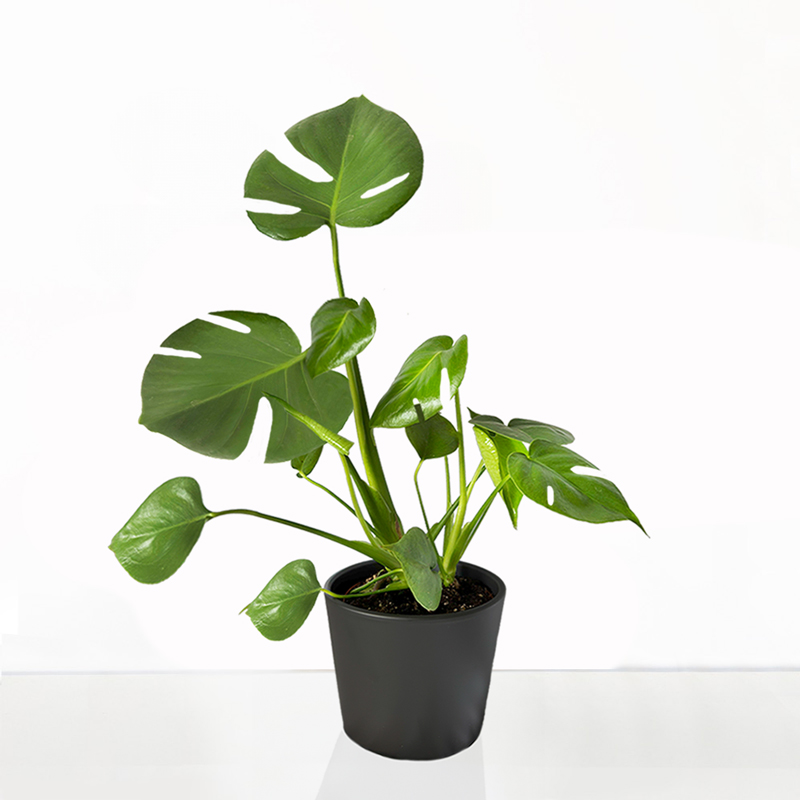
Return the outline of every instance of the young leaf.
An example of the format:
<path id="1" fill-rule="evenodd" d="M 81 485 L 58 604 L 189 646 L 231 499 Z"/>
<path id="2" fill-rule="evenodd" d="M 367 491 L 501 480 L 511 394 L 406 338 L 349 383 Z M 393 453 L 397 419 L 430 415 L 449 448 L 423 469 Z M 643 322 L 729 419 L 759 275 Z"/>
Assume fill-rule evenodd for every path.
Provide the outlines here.
<path id="1" fill-rule="evenodd" d="M 288 168 L 265 150 L 250 167 L 245 183 L 245 197 L 276 202 L 299 209 L 296 213 L 281 214 L 248 212 L 250 219 L 261 232 L 275 239 L 288 240 L 307 235 L 325 224 L 362 227 L 378 224 L 391 216 L 413 196 L 421 181 L 423 165 L 423 155 L 418 139 L 406 122 L 397 115 L 378 106 L 362 97 L 352 98 L 342 105 L 314 115 L 296 124 L 285 133 L 296 150 L 323 168 L 333 180 L 321 183 L 310 180 Z M 404 176 L 402 180 L 384 191 L 373 191 Z"/>
<path id="2" fill-rule="evenodd" d="M 338 298 L 327 302 L 316 312 L 311 322 L 312 343 L 306 355 L 306 364 L 311 375 L 315 376 L 345 364 L 364 350 L 374 336 L 376 329 L 376 322 L 373 309 L 366 299 L 362 299 L 360 305 L 350 298 Z"/>
<path id="3" fill-rule="evenodd" d="M 458 448 L 458 435 L 454 426 L 445 418 L 438 413 L 428 419 L 409 426 L 405 428 L 406 435 L 422 461 L 440 458 L 455 452 Z"/>
<path id="4" fill-rule="evenodd" d="M 296 632 L 302 625 L 312 609 L 321 590 L 313 564 L 310 560 L 300 559 L 287 564 L 272 578 L 258 596 L 246 607 L 245 611 L 261 634 L 271 640 L 284 640 Z"/>
<path id="5" fill-rule="evenodd" d="M 306 476 L 310 475 L 320 458 L 324 447 L 320 446 L 319 448 L 305 455 L 295 458 L 291 460 L 291 467 Z"/>
<path id="6" fill-rule="evenodd" d="M 386 548 L 398 558 L 405 574 L 409 587 L 417 601 L 427 610 L 432 611 L 438 607 L 441 598 L 442 586 L 436 551 L 428 535 L 419 528 L 411 527 L 398 542 Z"/>
<path id="7" fill-rule="evenodd" d="M 304 357 L 295 333 L 281 319 L 265 314 L 228 310 L 214 315 L 245 325 L 249 329 L 246 333 L 197 319 L 180 328 L 163 342 L 164 347 L 197 354 L 200 358 L 155 354 L 146 368 L 142 383 L 142 414 L 140 420 L 148 429 L 168 436 L 189 449 L 214 457 L 232 459 L 243 453 L 251 434 L 259 400 L 263 394 L 273 394 L 337 433 L 353 411 L 348 382 L 343 375 L 331 372 L 312 379 L 303 362 Z M 265 461 L 270 462 L 288 461 L 316 450 L 320 438 L 281 408 L 273 408 L 272 427 Z"/>
<path id="8" fill-rule="evenodd" d="M 272 406 L 274 412 L 278 409 L 282 408 L 292 417 L 299 421 L 326 443 L 330 444 L 337 450 L 344 455 L 348 455 L 350 450 L 354 444 L 353 442 L 328 429 L 307 415 L 298 411 L 281 398 L 269 394 L 266 395 Z"/>
<path id="9" fill-rule="evenodd" d="M 542 441 L 534 441 L 528 454 L 512 453 L 508 458 L 508 470 L 513 481 L 526 496 L 547 508 L 577 520 L 598 523 L 620 520 L 630 520 L 646 532 L 618 489 L 610 480 L 594 475 L 573 473 L 573 467 L 597 468 L 583 457 L 563 446 Z M 552 488 L 552 503 L 548 501 L 548 487 Z"/>
<path id="10" fill-rule="evenodd" d="M 399 519 L 380 494 L 362 479 L 349 457 L 345 456 L 345 463 L 348 471 L 363 501 L 377 536 L 382 543 L 394 543 L 402 536 L 402 527 Z"/>
<path id="11" fill-rule="evenodd" d="M 442 410 L 440 391 L 442 370 L 447 369 L 451 397 L 455 394 L 463 379 L 467 362 L 467 337 L 462 335 L 454 344 L 450 336 L 438 336 L 427 340 L 407 358 L 388 390 L 379 401 L 371 418 L 371 426 L 395 428 L 413 425 L 420 420 L 415 406 L 420 406 L 425 420 Z"/>
<path id="12" fill-rule="evenodd" d="M 523 443 L 517 440 L 497 434 L 492 434 L 480 427 L 475 426 L 474 431 L 482 459 L 493 482 L 496 487 L 507 477 L 507 458 L 514 452 L 526 453 L 527 449 Z M 518 508 L 523 495 L 519 488 L 512 481 L 508 481 L 501 489 L 501 493 L 513 525 L 517 528 Z"/>
<path id="13" fill-rule="evenodd" d="M 212 515 L 203 504 L 199 484 L 191 477 L 179 477 L 166 482 L 152 492 L 123 527 L 113 538 L 110 547 L 121 564 L 132 577 L 138 581 L 150 584 L 161 582 L 172 575 L 182 565 L 197 541 L 205 523 Z"/>

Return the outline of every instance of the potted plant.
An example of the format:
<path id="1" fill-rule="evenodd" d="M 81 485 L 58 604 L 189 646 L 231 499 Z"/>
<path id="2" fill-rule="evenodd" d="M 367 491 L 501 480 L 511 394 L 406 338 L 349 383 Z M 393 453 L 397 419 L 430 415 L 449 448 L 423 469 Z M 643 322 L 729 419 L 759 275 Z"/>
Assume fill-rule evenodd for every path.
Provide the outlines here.
<path id="1" fill-rule="evenodd" d="M 194 451 L 216 458 L 235 459 L 247 446 L 260 398 L 267 397 L 273 414 L 265 462 L 288 462 L 300 477 L 348 510 L 361 538 L 347 538 L 302 523 L 251 509 L 207 510 L 195 479 L 179 476 L 157 487 L 113 538 L 110 547 L 130 576 L 144 583 L 162 582 L 183 564 L 209 520 L 231 514 L 247 514 L 304 531 L 348 547 L 367 559 L 338 573 L 321 586 L 311 562 L 301 558 L 282 567 L 244 610 L 260 633 L 273 641 L 288 638 L 301 626 L 321 593 L 326 597 L 345 731 L 358 743 L 384 755 L 414 759 L 444 757 L 468 746 L 480 733 L 505 588 L 499 577 L 461 560 L 495 499 L 502 498 L 514 527 L 523 496 L 559 514 L 594 523 L 628 519 L 644 530 L 616 485 L 596 473 L 594 465 L 568 447 L 574 437 L 563 428 L 529 419 L 510 419 L 468 412 L 481 458 L 471 472 L 467 470 L 465 414 L 460 395 L 468 356 L 466 336 L 433 335 L 413 350 L 373 409 L 369 409 L 357 359 L 376 333 L 376 316 L 368 300 L 357 301 L 346 294 L 340 266 L 337 227 L 367 227 L 386 221 L 414 195 L 422 178 L 423 154 L 417 137 L 404 120 L 361 96 L 303 120 L 286 131 L 291 145 L 330 174 L 330 182 L 314 182 L 291 170 L 265 150 L 250 167 L 245 183 L 245 197 L 288 205 L 287 214 L 247 212 L 258 230 L 277 240 L 296 239 L 326 226 L 330 234 L 337 296 L 324 302 L 312 317 L 310 345 L 304 349 L 287 323 L 266 313 L 215 311 L 222 324 L 197 319 L 176 330 L 161 345 L 194 357 L 158 353 L 148 362 L 142 382 L 142 424 Z M 392 498 L 373 432 L 376 427 L 402 428 L 422 463 L 437 459 L 445 465 L 444 502 L 436 515 L 429 514 L 415 473 L 419 510 L 414 526 L 407 526 Z M 343 487 L 340 494 L 310 477 L 324 450 L 341 460 Z M 340 433 L 352 415 L 355 442 Z M 444 402 L 454 401 L 454 420 L 442 416 Z M 488 477 L 479 502 L 472 498 L 484 473 Z M 451 480 L 449 456 L 456 461 Z"/>

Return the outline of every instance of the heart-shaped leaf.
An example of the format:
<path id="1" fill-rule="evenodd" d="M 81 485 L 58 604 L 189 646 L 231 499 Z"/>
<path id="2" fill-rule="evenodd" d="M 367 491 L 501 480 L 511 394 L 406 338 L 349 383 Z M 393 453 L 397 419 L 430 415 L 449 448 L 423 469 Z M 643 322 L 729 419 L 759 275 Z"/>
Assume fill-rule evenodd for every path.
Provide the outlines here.
<path id="1" fill-rule="evenodd" d="M 303 624 L 311 611 L 321 590 L 313 564 L 310 560 L 301 559 L 289 563 L 276 573 L 257 597 L 246 607 L 245 611 L 261 634 L 271 640 L 283 640 L 294 634 Z"/>
<path id="2" fill-rule="evenodd" d="M 575 473 L 572 468 L 579 467 L 597 469 L 594 465 L 576 453 L 561 445 L 536 440 L 532 445 L 528 454 L 512 453 L 508 458 L 507 467 L 513 481 L 526 496 L 547 508 L 574 519 L 595 523 L 629 519 L 644 531 L 640 522 L 628 505 L 619 489 L 610 481 L 597 475 Z M 548 487 L 552 488 L 552 496 L 548 499 Z"/>
<path id="3" fill-rule="evenodd" d="M 298 339 L 289 326 L 278 318 L 265 314 L 226 310 L 215 315 L 247 326 L 247 333 L 197 319 L 180 328 L 163 342 L 164 347 L 198 354 L 200 358 L 155 354 L 146 368 L 142 384 L 143 411 L 139 421 L 151 430 L 168 436 L 191 450 L 214 457 L 232 459 L 243 453 L 251 434 L 259 400 L 265 393 L 278 397 L 337 433 L 346 421 L 352 409 L 348 381 L 343 375 L 331 371 L 312 379 L 306 367 Z M 273 419 L 266 462 L 288 461 L 319 448 L 319 438 L 277 404 L 273 404 Z"/>
<path id="4" fill-rule="evenodd" d="M 426 419 L 441 411 L 443 406 L 440 396 L 442 370 L 447 369 L 450 397 L 454 395 L 463 380 L 467 362 L 467 337 L 462 335 L 454 344 L 450 336 L 438 336 L 425 341 L 405 361 L 390 387 L 377 404 L 371 419 L 371 426 L 395 428 L 408 426 L 419 422 L 417 405 Z"/>
<path id="5" fill-rule="evenodd" d="M 199 484 L 191 477 L 178 477 L 164 483 L 152 492 L 123 527 L 113 538 L 110 547 L 121 564 L 132 577 L 138 581 L 150 584 L 161 582 L 175 573 L 188 556 L 198 539 L 206 521 L 213 516 L 203 505 Z"/>
<path id="6" fill-rule="evenodd" d="M 306 354 L 306 364 L 311 375 L 315 376 L 343 365 L 363 351 L 373 338 L 376 330 L 376 321 L 374 312 L 367 299 L 362 299 L 360 305 L 350 298 L 339 298 L 326 302 L 315 314 L 311 322 L 312 343 Z"/>
<path id="7" fill-rule="evenodd" d="M 299 209 L 296 213 L 283 214 L 248 212 L 249 217 L 260 231 L 275 239 L 286 240 L 305 236 L 325 224 L 362 227 L 378 224 L 391 216 L 413 196 L 422 179 L 423 157 L 419 141 L 410 126 L 399 116 L 378 106 L 362 97 L 352 98 L 342 105 L 316 114 L 296 124 L 286 132 L 286 136 L 297 151 L 323 168 L 333 180 L 326 182 L 312 181 L 286 167 L 268 151 L 264 151 L 251 166 L 245 182 L 245 197 L 275 202 Z"/>
<path id="8" fill-rule="evenodd" d="M 455 452 L 458 448 L 458 434 L 454 426 L 445 418 L 438 413 L 428 419 L 409 426 L 405 428 L 406 435 L 422 461 L 440 458 Z"/>
<path id="9" fill-rule="evenodd" d="M 389 551 L 396 555 L 402 567 L 410 589 L 416 600 L 427 610 L 432 611 L 438 607 L 441 597 L 442 585 L 435 548 L 427 534 L 417 527 L 411 527 L 396 544 L 386 547 Z"/>

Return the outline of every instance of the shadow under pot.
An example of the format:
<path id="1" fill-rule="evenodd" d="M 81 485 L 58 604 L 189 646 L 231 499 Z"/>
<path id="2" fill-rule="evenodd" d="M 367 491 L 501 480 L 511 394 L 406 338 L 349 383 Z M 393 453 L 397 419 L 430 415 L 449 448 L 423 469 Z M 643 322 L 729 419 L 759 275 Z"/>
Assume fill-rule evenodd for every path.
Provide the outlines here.
<path id="1" fill-rule="evenodd" d="M 483 722 L 505 592 L 503 580 L 486 569 L 461 562 L 456 573 L 485 583 L 494 597 L 480 606 L 452 613 L 416 615 L 388 614 L 362 609 L 341 600 L 325 595 L 344 731 L 350 739 L 370 751 L 393 758 L 415 760 L 438 759 L 453 755 L 470 746 L 479 736 Z M 373 562 L 362 562 L 335 573 L 325 584 L 326 589 L 340 595 L 368 579 L 381 568 Z"/>

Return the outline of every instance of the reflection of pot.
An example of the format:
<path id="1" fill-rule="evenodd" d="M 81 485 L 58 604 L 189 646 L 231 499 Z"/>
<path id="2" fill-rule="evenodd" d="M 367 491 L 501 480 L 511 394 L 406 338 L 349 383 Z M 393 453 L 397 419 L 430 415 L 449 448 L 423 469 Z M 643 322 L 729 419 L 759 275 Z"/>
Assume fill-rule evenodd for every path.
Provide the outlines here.
<path id="1" fill-rule="evenodd" d="M 456 573 L 482 581 L 494 594 L 493 599 L 476 608 L 454 613 L 422 615 L 389 615 L 365 610 L 325 595 L 344 731 L 354 742 L 376 753 L 395 758 L 419 760 L 442 758 L 455 754 L 472 744 L 481 732 L 506 585 L 492 572 L 461 562 Z M 362 562 L 335 573 L 326 583 L 326 589 L 340 595 L 372 576 L 380 567 L 373 562 Z"/>

